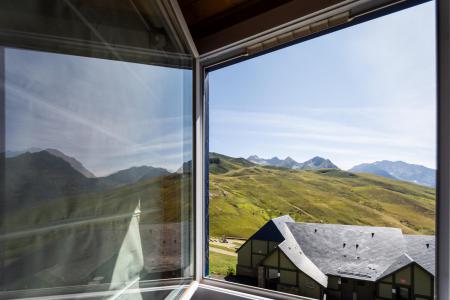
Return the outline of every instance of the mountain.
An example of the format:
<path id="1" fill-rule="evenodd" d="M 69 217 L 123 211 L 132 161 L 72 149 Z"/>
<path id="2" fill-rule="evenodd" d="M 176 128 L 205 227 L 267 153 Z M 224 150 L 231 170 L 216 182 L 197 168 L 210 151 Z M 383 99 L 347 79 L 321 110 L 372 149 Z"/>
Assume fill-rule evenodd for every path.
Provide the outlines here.
<path id="1" fill-rule="evenodd" d="M 7 207 L 29 206 L 48 199 L 66 196 L 73 196 L 79 194 L 102 190 L 103 184 L 96 179 L 87 178 L 82 174 L 71 166 L 68 162 L 61 158 L 54 155 L 47 151 L 41 151 L 32 153 L 28 152 L 11 158 L 7 158 L 5 162 L 5 197 Z"/>
<path id="2" fill-rule="evenodd" d="M 317 156 L 301 164 L 302 165 L 300 169 L 307 170 L 329 169 L 340 169 L 335 165 L 328 159 L 325 159 Z"/>
<path id="3" fill-rule="evenodd" d="M 267 159 L 261 158 L 256 155 L 252 155 L 247 158 L 247 160 L 256 164 L 261 165 L 265 165 L 279 167 L 294 169 L 311 170 L 330 168 L 331 169 L 338 169 L 338 167 L 332 163 L 329 159 L 325 159 L 317 156 L 307 161 L 300 163 L 296 161 L 290 157 L 287 157 L 283 160 L 276 157 L 270 158 L 272 159 Z"/>
<path id="4" fill-rule="evenodd" d="M 33 153 L 42 151 L 42 149 L 40 148 L 33 147 L 22 150 L 8 150 L 5 152 L 5 156 L 6 158 L 10 158 L 15 157 L 28 152 Z"/>
<path id="5" fill-rule="evenodd" d="M 66 155 L 57 149 L 48 148 L 44 150 L 55 156 L 61 158 L 67 162 L 76 170 L 88 178 L 92 178 L 96 177 L 96 176 L 82 165 L 79 161 L 72 157 Z"/>
<path id="6" fill-rule="evenodd" d="M 181 167 L 178 168 L 175 173 L 180 174 L 191 174 L 193 170 L 192 168 L 193 168 L 192 164 L 192 160 L 191 160 L 184 162 Z"/>
<path id="7" fill-rule="evenodd" d="M 148 166 L 132 167 L 128 169 L 119 171 L 106 177 L 87 177 L 83 173 L 90 175 L 92 174 L 83 167 L 81 163 L 74 158 L 68 156 L 56 149 L 47 149 L 36 152 L 26 152 L 17 156 L 6 158 L 5 163 L 5 204 L 8 209 L 24 207 L 31 207 L 42 204 L 42 201 L 46 201 L 57 198 L 71 197 L 85 194 L 101 192 L 152 178 L 170 174 L 167 170 Z"/>
<path id="8" fill-rule="evenodd" d="M 256 164 L 263 165 L 268 165 L 267 160 L 259 157 L 256 155 L 252 155 L 248 157 L 247 160 L 252 162 Z M 277 157 L 274 157 L 274 159 L 277 159 Z"/>
<path id="9" fill-rule="evenodd" d="M 237 170 L 243 167 L 252 167 L 257 165 L 243 158 L 235 158 L 213 152 L 209 152 L 209 172 L 216 174 L 225 173 L 233 170 Z"/>
<path id="10" fill-rule="evenodd" d="M 57 157 L 61 158 L 67 162 L 76 170 L 88 178 L 93 178 L 96 176 L 95 175 L 83 166 L 79 161 L 72 157 L 68 156 L 62 152 L 56 149 L 48 148 L 46 149 L 44 149 L 44 150 Z M 27 153 L 34 153 L 43 151 L 43 149 L 34 147 L 23 150 L 13 151 L 6 151 L 5 156 L 7 158 L 11 158 Z"/>
<path id="11" fill-rule="evenodd" d="M 400 228 L 407 234 L 434 234 L 435 222 L 435 189 L 406 182 L 391 179 L 371 174 L 349 172 L 337 169 L 299 170 L 245 163 L 240 159 L 215 154 L 212 156 L 219 159 L 210 162 L 209 185 L 210 236 L 231 236 L 247 238 L 270 219 L 277 216 L 289 214 L 298 222 L 349 224 L 377 226 L 390 226 Z"/>
<path id="12" fill-rule="evenodd" d="M 414 164 L 410 164 L 400 161 L 392 161 L 384 160 L 372 163 L 368 163 L 362 164 L 355 166 L 349 170 L 349 172 L 362 173 L 367 173 L 374 174 L 388 178 L 409 182 L 430 187 L 435 187 L 436 183 L 436 171 L 432 169 L 419 165 Z"/>
<path id="13" fill-rule="evenodd" d="M 133 167 L 123 170 L 117 172 L 105 177 L 101 178 L 101 180 L 109 184 L 116 186 L 134 183 L 138 181 L 148 179 L 159 176 L 171 174 L 165 169 L 161 168 L 156 168 L 148 166 L 140 166 L 138 167 Z"/>

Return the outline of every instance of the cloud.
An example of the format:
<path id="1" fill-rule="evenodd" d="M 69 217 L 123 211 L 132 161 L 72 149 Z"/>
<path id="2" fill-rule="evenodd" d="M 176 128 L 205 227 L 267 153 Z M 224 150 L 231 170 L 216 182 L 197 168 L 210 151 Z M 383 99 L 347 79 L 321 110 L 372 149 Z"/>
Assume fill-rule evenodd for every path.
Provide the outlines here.
<path id="1" fill-rule="evenodd" d="M 8 49 L 6 56 L 6 148 L 20 150 L 32 147 L 47 148 L 56 148 L 65 153 L 76 158 L 97 175 L 104 175 L 122 169 L 142 164 L 163 167 L 177 170 L 185 160 L 190 159 L 192 139 L 190 105 L 185 103 L 190 101 L 190 94 L 186 97 L 186 83 L 189 78 L 189 71 L 97 59 L 23 50 Z"/>
<path id="2" fill-rule="evenodd" d="M 275 114 L 251 112 L 246 112 L 222 110 L 214 110 L 211 114 L 212 134 L 226 134 L 230 127 L 230 134 L 236 134 L 232 129 L 236 127 L 241 128 L 238 134 L 246 134 L 247 136 L 258 135 L 274 138 L 276 137 L 289 139 L 293 142 L 297 141 L 312 140 L 333 143 L 345 143 L 349 144 L 391 146 L 411 148 L 435 149 L 435 146 L 427 143 L 417 137 L 416 133 L 409 130 L 409 135 L 405 134 L 401 135 L 394 130 L 390 132 L 368 128 L 353 126 L 347 122 L 345 118 L 340 122 L 336 121 L 332 122 L 325 119 L 318 119 L 306 117 L 295 117 L 288 114 Z M 379 111 L 385 113 L 384 109 Z"/>
<path id="3" fill-rule="evenodd" d="M 210 104 L 210 150 L 236 156 L 256 154 L 267 157 L 278 156 L 291 156 L 301 161 L 316 155 L 326 156 L 338 165 L 344 168 L 360 163 L 386 159 L 398 160 L 425 165 L 434 168 L 436 163 L 436 87 L 434 1 L 344 29 L 229 67 L 214 71 L 209 80 Z"/>

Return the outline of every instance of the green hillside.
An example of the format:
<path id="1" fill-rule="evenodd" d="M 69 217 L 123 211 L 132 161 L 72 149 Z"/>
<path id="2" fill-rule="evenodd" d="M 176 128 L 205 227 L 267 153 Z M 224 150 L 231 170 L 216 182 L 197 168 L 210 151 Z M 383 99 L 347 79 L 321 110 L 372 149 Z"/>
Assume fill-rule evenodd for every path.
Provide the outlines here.
<path id="1" fill-rule="evenodd" d="M 101 192 L 88 193 L 71 197 L 57 198 L 53 200 L 42 201 L 38 205 L 27 207 L 10 212 L 4 216 L 2 227 L 14 231 L 85 219 L 92 220 L 124 214 L 133 214 L 139 202 L 141 213 L 141 223 L 153 223 L 176 222 L 184 221 L 182 211 L 190 211 L 189 192 L 190 174 L 172 174 L 140 181 L 136 183 Z"/>
<path id="2" fill-rule="evenodd" d="M 210 157 L 210 236 L 224 235 L 247 238 L 263 225 L 267 220 L 280 215 L 288 214 L 297 221 L 397 227 L 410 234 L 434 234 L 435 226 L 435 189 L 367 174 L 355 174 L 339 170 L 329 169 L 309 171 L 259 166 L 242 159 L 238 159 L 212 153 Z"/>

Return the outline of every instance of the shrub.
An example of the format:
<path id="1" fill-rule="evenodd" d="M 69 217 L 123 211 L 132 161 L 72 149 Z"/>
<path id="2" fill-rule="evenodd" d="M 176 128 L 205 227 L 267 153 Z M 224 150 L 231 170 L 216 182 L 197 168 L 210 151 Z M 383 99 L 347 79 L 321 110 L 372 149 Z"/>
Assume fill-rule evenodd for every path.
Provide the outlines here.
<path id="1" fill-rule="evenodd" d="M 231 266 L 228 266 L 226 273 L 227 276 L 230 276 L 235 275 L 235 268 Z"/>

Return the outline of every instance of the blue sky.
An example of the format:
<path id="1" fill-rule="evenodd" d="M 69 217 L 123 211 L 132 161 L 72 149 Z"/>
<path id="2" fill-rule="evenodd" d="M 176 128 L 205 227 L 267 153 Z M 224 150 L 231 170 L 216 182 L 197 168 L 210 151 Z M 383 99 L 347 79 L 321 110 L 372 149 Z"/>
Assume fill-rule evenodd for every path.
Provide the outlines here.
<path id="1" fill-rule="evenodd" d="M 147 165 L 167 168 L 173 171 L 179 168 L 183 162 L 191 159 L 192 119 L 191 107 L 192 91 L 192 71 L 107 60 L 15 49 L 5 49 L 6 95 L 6 149 L 12 151 L 27 149 L 33 147 L 44 148 L 55 148 L 75 158 L 96 175 L 100 176 L 133 166 Z"/>
<path id="2" fill-rule="evenodd" d="M 245 157 L 255 154 L 265 158 L 276 156 L 283 158 L 289 156 L 301 162 L 318 155 L 330 159 L 341 168 L 346 169 L 360 163 L 382 160 L 399 160 L 435 168 L 436 162 L 436 104 L 434 2 L 424 4 L 370 21 L 215 71 L 210 73 L 210 151 L 236 156 Z"/>

